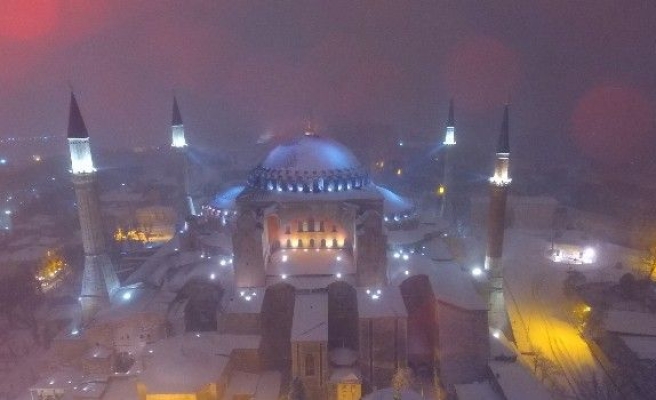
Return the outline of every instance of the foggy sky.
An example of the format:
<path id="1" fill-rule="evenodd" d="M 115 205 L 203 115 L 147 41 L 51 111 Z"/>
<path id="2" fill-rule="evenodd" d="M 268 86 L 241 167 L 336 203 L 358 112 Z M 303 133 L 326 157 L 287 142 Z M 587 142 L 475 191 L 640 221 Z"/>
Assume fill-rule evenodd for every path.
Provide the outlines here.
<path id="1" fill-rule="evenodd" d="M 261 134 L 288 135 L 300 130 L 307 115 L 311 112 L 320 132 L 330 135 L 330 126 L 358 125 L 389 126 L 394 135 L 405 138 L 442 134 L 449 97 L 455 97 L 459 140 L 480 152 L 493 152 L 504 102 L 511 100 L 511 144 L 513 155 L 525 165 L 543 169 L 576 155 L 611 168 L 628 165 L 651 167 L 656 144 L 656 2 L 592 0 L 381 2 L 327 1 L 323 2 L 163 1 L 1 0 L 0 5 L 0 136 L 60 135 L 64 143 L 70 85 L 75 91 L 95 146 L 106 147 L 167 144 L 173 90 L 177 94 L 189 138 L 197 143 L 231 147 L 253 143 Z"/>

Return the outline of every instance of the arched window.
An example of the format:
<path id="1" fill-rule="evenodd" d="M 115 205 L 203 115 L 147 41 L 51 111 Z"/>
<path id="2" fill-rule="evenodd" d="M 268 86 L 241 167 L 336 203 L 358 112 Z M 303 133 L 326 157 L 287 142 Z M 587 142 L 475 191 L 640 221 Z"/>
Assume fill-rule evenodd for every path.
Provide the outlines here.
<path id="1" fill-rule="evenodd" d="M 309 242 L 309 246 L 310 248 L 314 248 L 315 246 L 315 241 L 312 237 Z"/>
<path id="2" fill-rule="evenodd" d="M 291 239 L 287 239 L 286 242 L 286 246 L 287 248 L 291 248 L 292 246 L 292 244 Z"/>
<path id="3" fill-rule="evenodd" d="M 332 241 L 332 246 L 333 248 L 337 248 L 338 247 L 338 243 L 336 238 L 335 237 Z"/>
<path id="4" fill-rule="evenodd" d="M 302 239 L 298 239 L 298 247 L 301 248 L 303 247 L 303 241 Z"/>
<path id="5" fill-rule="evenodd" d="M 326 246 L 326 239 L 324 238 L 322 238 L 320 242 L 320 246 L 321 248 L 325 248 Z"/>

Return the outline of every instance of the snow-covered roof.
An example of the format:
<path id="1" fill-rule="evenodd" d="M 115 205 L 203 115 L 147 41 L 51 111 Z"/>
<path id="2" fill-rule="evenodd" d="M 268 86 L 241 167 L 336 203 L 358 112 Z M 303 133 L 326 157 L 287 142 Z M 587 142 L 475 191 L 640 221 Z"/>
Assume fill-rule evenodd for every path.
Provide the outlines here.
<path id="1" fill-rule="evenodd" d="M 387 388 L 373 392 L 362 398 L 362 400 L 393 400 L 396 398 L 393 388 Z M 424 400 L 424 397 L 417 393 L 409 389 L 402 389 L 400 398 L 404 400 Z"/>
<path id="2" fill-rule="evenodd" d="M 142 286 L 133 285 L 119 288 L 113 295 L 112 300 L 112 306 L 97 313 L 95 318 L 98 323 L 117 323 L 129 317 L 146 313 L 157 315 L 161 315 L 163 319 L 167 313 L 169 297 L 161 296 L 159 291 L 155 289 Z"/>
<path id="3" fill-rule="evenodd" d="M 242 288 L 240 289 L 236 289 L 236 293 L 229 295 L 224 295 L 223 300 L 223 306 L 226 313 L 243 314 L 257 314 L 261 312 L 265 292 L 265 288 Z"/>
<path id="4" fill-rule="evenodd" d="M 232 399 L 238 396 L 243 396 L 247 395 L 250 399 L 256 393 L 259 376 L 258 374 L 239 371 L 237 371 L 231 374 L 230 381 L 226 389 L 224 398 L 228 399 Z"/>
<path id="5" fill-rule="evenodd" d="M 112 350 L 100 344 L 96 344 L 89 349 L 85 354 L 85 358 L 94 359 L 106 359 L 112 356 Z"/>
<path id="6" fill-rule="evenodd" d="M 527 399 L 536 400 L 552 400 L 552 399 L 545 387 L 536 380 L 523 365 L 516 362 L 505 362 L 493 361 L 488 364 L 497 382 L 502 389 L 505 400 L 523 400 Z"/>
<path id="7" fill-rule="evenodd" d="M 604 326 L 607 331 L 615 333 L 646 336 L 652 336 L 656 337 L 656 315 L 649 313 L 630 311 L 609 310 L 604 321 Z"/>
<path id="8" fill-rule="evenodd" d="M 418 242 L 426 238 L 427 235 L 437 235 L 441 230 L 439 226 L 432 224 L 419 224 L 415 229 L 407 230 L 391 230 L 387 232 L 388 243 L 393 246 L 396 245 L 406 245 Z"/>
<path id="9" fill-rule="evenodd" d="M 438 300 L 467 310 L 487 310 L 487 303 L 475 289 L 470 274 L 466 273 L 454 262 L 437 263 L 427 257 L 417 254 L 408 254 L 407 260 L 402 257 L 396 258 L 388 255 L 388 271 L 393 283 L 399 284 L 408 278 L 417 275 L 426 275 L 429 279 L 434 294 Z"/>
<path id="10" fill-rule="evenodd" d="M 289 276 L 298 275 L 333 275 L 337 273 L 346 274 L 355 273 L 355 266 L 353 262 L 353 258 L 348 252 L 341 249 L 317 249 L 284 249 L 277 251 L 271 256 L 267 271 L 268 275 L 285 275 Z"/>
<path id="11" fill-rule="evenodd" d="M 73 397 L 77 399 L 97 399 L 102 398 L 107 388 L 108 384 L 106 381 L 90 381 L 81 383 L 74 387 L 72 391 Z"/>
<path id="12" fill-rule="evenodd" d="M 454 385 L 457 399 L 460 400 L 505 400 L 502 394 L 496 392 L 490 382 L 486 381 L 482 382 L 476 382 L 464 384 L 458 384 Z"/>
<path id="13" fill-rule="evenodd" d="M 638 359 L 643 360 L 656 360 L 656 337 L 630 336 L 622 335 L 620 337 L 631 351 L 635 354 Z"/>
<path id="14" fill-rule="evenodd" d="M 360 382 L 360 373 L 358 369 L 353 367 L 338 367 L 333 369 L 328 382 L 334 383 L 347 382 Z"/>
<path id="15" fill-rule="evenodd" d="M 342 347 L 332 349 L 329 354 L 329 358 L 332 364 L 339 366 L 352 366 L 357 361 L 358 357 L 356 351 L 349 348 Z"/>
<path id="16" fill-rule="evenodd" d="M 270 286 L 274 284 L 283 282 L 288 284 L 299 290 L 317 289 L 326 288 L 331 284 L 338 281 L 346 282 L 352 286 L 356 286 L 356 278 L 355 274 L 343 274 L 340 276 L 334 275 L 324 275 L 290 276 L 283 280 L 282 276 L 268 276 L 266 280 L 266 285 Z"/>
<path id="17" fill-rule="evenodd" d="M 400 290 L 399 286 L 389 286 L 381 288 L 357 288 L 358 312 L 360 318 L 374 318 L 397 317 L 407 317 L 407 312 Z"/>
<path id="18" fill-rule="evenodd" d="M 309 293 L 311 294 L 300 293 L 296 294 L 293 319 L 291 333 L 291 338 L 292 342 L 317 342 L 315 341 L 327 342 L 328 338 L 328 295 L 325 291 L 324 293 Z"/>
<path id="19" fill-rule="evenodd" d="M 144 361 L 147 366 L 139 379 L 147 388 L 148 393 L 188 393 L 197 392 L 209 383 L 216 383 L 224 372 L 229 361 L 230 345 L 237 342 L 234 334 L 229 337 L 212 332 L 204 332 L 202 333 L 190 333 L 165 339 L 153 344 L 148 353 L 148 359 Z"/>

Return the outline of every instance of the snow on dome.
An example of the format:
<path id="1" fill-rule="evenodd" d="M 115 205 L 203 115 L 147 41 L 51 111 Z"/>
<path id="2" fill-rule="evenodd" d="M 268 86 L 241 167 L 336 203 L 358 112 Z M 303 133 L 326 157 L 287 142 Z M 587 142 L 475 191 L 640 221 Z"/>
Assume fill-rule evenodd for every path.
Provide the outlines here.
<path id="1" fill-rule="evenodd" d="M 336 192 L 362 188 L 369 184 L 369 178 L 367 173 L 350 150 L 343 145 L 331 139 L 312 134 L 302 136 L 278 146 L 271 151 L 262 163 L 251 172 L 249 179 L 249 186 L 271 191 L 315 193 L 322 192 Z"/>
<path id="2" fill-rule="evenodd" d="M 331 139 L 315 135 L 304 135 L 291 141 L 280 145 L 273 149 L 262 163 L 263 168 L 275 170 L 284 169 L 289 169 L 298 171 L 327 170 L 345 170 L 359 168 L 360 164 L 356 158 L 347 147 Z"/>

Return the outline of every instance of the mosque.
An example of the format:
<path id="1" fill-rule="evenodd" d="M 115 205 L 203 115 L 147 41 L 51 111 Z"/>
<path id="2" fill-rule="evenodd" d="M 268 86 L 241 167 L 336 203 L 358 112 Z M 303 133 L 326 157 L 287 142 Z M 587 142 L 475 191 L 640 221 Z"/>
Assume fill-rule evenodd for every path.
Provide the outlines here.
<path id="1" fill-rule="evenodd" d="M 394 374 L 405 366 L 448 390 L 454 385 L 486 379 L 490 348 L 487 298 L 475 290 L 470 274 L 456 260 L 445 226 L 434 220 L 428 224 L 412 201 L 374 183 L 368 171 L 347 147 L 308 128 L 298 136 L 273 148 L 242 184 L 223 191 L 197 210 L 189 190 L 185 132 L 178 104 L 174 99 L 171 148 L 179 165 L 181 191 L 180 208 L 187 216 L 184 227 L 131 275 L 119 282 L 106 247 L 88 133 L 76 100 L 72 94 L 68 135 L 85 255 L 79 314 L 69 329 L 53 341 L 41 381 L 31 388 L 32 398 L 175 399 L 276 399 L 301 386 L 308 399 L 357 399 L 377 389 L 389 387 Z M 444 139 L 446 151 L 456 143 L 452 103 Z M 496 276 L 500 274 L 498 239 L 491 259 Z M 502 151 L 505 173 L 502 187 L 507 188 L 507 136 Z"/>

